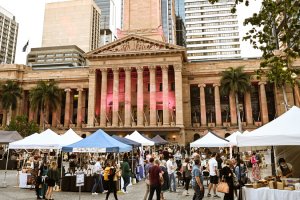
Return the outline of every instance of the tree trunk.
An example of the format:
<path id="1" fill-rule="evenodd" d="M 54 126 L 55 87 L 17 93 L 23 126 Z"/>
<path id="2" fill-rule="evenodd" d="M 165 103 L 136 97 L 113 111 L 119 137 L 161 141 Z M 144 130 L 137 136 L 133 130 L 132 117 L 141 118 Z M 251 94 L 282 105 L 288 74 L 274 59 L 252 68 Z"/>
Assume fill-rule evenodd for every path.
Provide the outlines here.
<path id="1" fill-rule="evenodd" d="M 4 129 L 6 127 L 7 117 L 7 110 L 5 109 L 3 109 L 3 113 L 2 126 Z"/>
<path id="2" fill-rule="evenodd" d="M 283 84 L 282 89 L 284 100 L 285 111 L 288 111 L 288 104 L 287 97 L 285 89 L 285 84 L 284 86 Z"/>
<path id="3" fill-rule="evenodd" d="M 240 113 L 239 104 L 238 98 L 238 94 L 236 92 L 235 96 L 236 102 L 236 106 L 238 118 L 238 122 L 239 132 L 243 133 L 242 132 L 242 126 Z"/>
<path id="4" fill-rule="evenodd" d="M 10 105 L 7 115 L 7 118 L 6 125 L 9 125 L 11 121 L 12 117 L 12 111 L 13 113 L 12 108 Z"/>

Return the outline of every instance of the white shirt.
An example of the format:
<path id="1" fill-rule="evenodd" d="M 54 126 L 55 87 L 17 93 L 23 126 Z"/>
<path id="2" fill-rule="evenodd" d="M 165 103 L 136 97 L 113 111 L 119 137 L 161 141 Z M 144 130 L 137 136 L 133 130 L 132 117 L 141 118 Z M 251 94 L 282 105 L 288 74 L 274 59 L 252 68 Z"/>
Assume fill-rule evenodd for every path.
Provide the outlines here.
<path id="1" fill-rule="evenodd" d="M 177 164 L 173 161 L 170 160 L 170 158 L 167 162 L 167 168 L 168 174 L 170 174 L 174 173 L 177 167 Z"/>
<path id="2" fill-rule="evenodd" d="M 216 176 L 216 174 L 217 176 L 216 171 L 218 164 L 215 158 L 211 158 L 208 162 L 209 166 L 209 170 L 210 176 Z"/>
<path id="3" fill-rule="evenodd" d="M 93 170 L 93 174 L 94 173 L 100 174 L 102 170 L 101 165 L 99 161 L 97 161 L 94 166 Z"/>

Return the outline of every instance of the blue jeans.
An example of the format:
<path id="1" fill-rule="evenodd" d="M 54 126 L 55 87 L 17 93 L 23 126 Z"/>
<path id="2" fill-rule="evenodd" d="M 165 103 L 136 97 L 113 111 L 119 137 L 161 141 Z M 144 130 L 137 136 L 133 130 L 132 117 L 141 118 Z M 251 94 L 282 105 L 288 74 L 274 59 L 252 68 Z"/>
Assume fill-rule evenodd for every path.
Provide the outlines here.
<path id="1" fill-rule="evenodd" d="M 170 191 L 176 192 L 176 186 L 175 173 L 171 173 L 173 174 L 169 174 L 170 187 Z"/>
<path id="2" fill-rule="evenodd" d="M 98 187 L 99 184 L 100 189 L 100 193 L 103 193 L 104 191 L 102 181 L 102 175 L 100 174 L 96 174 L 98 175 L 94 175 L 94 180 L 95 182 L 92 189 L 92 193 L 96 192 Z"/>

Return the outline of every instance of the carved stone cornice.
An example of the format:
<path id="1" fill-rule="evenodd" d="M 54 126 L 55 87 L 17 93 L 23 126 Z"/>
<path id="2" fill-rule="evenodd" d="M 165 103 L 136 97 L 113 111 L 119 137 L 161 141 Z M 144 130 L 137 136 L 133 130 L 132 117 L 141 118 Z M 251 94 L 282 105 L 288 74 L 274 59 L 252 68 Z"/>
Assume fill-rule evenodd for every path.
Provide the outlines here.
<path id="1" fill-rule="evenodd" d="M 142 66 L 140 66 L 136 67 L 137 74 L 138 73 L 143 73 L 144 70 Z"/>
<path id="2" fill-rule="evenodd" d="M 167 65 L 161 65 L 162 72 L 163 71 L 167 71 L 169 66 Z"/>
<path id="3" fill-rule="evenodd" d="M 258 81 L 258 85 L 266 85 L 268 83 L 264 81 L 260 81 L 259 83 Z"/>
<path id="4" fill-rule="evenodd" d="M 153 71 L 153 73 L 156 69 L 156 66 L 155 65 L 152 65 L 148 66 L 149 71 Z"/>
<path id="5" fill-rule="evenodd" d="M 197 87 L 201 87 L 199 88 L 204 87 L 202 88 L 206 87 L 206 84 L 202 83 L 197 85 L 199 86 Z"/>
<path id="6" fill-rule="evenodd" d="M 77 88 L 78 93 L 80 90 L 82 92 L 84 89 L 80 87 L 81 88 Z"/>
<path id="7" fill-rule="evenodd" d="M 103 72 L 107 72 L 107 68 L 100 68 L 100 70 L 103 74 Z"/>
<path id="8" fill-rule="evenodd" d="M 131 72 L 132 70 L 132 68 L 130 67 L 123 67 L 124 71 L 127 72 Z"/>
<path id="9" fill-rule="evenodd" d="M 112 68 L 112 70 L 114 74 L 118 74 L 119 72 L 119 68 Z"/>
<path id="10" fill-rule="evenodd" d="M 71 88 L 67 88 L 63 90 L 66 92 L 71 92 Z"/>
<path id="11" fill-rule="evenodd" d="M 221 86 L 220 83 L 215 83 L 214 82 L 213 87 L 220 87 Z"/>
<path id="12" fill-rule="evenodd" d="M 175 72 L 182 72 L 182 64 L 177 64 L 173 65 L 174 69 Z"/>

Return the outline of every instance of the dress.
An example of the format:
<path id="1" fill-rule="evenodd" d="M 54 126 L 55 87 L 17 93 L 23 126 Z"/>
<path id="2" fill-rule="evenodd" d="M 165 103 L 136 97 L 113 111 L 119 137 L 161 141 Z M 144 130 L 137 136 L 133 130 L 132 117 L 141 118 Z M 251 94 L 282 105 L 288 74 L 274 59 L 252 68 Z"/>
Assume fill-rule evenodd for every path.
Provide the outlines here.
<path id="1" fill-rule="evenodd" d="M 258 180 L 262 179 L 261 178 L 260 173 L 260 169 L 258 163 L 258 159 L 257 161 L 255 156 L 254 154 L 251 158 L 252 168 L 252 175 L 253 179 Z"/>
<path id="2" fill-rule="evenodd" d="M 165 172 L 163 174 L 163 176 L 164 182 L 162 186 L 161 185 L 161 189 L 162 191 L 166 191 L 168 190 L 170 186 L 169 182 L 169 178 L 168 173 L 166 167 L 162 166 L 160 166 L 161 171 Z"/>

